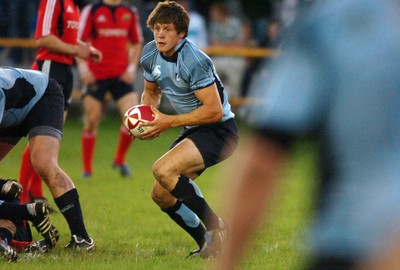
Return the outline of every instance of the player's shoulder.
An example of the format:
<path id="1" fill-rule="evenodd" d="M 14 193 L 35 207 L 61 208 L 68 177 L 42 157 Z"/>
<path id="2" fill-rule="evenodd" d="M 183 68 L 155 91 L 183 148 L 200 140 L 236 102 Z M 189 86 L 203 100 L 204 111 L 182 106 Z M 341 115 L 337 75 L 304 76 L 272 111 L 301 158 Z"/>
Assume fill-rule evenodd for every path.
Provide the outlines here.
<path id="1" fill-rule="evenodd" d="M 151 56 L 149 55 L 153 55 L 158 52 L 155 41 L 154 40 L 147 43 L 147 44 L 143 46 L 142 51 L 142 58 L 145 58 Z"/>
<path id="2" fill-rule="evenodd" d="M 205 66 L 211 66 L 212 64 L 211 58 L 205 53 L 196 45 L 194 43 L 187 39 L 182 47 L 181 51 L 179 53 L 181 56 L 181 58 L 186 65 L 195 67 L 199 64 L 205 68 Z"/>
<path id="3" fill-rule="evenodd" d="M 198 46 L 189 39 L 185 39 L 183 47 L 183 51 L 190 54 L 199 55 L 203 57 L 208 57 Z"/>
<path id="4" fill-rule="evenodd" d="M 144 68 L 146 65 L 151 63 L 154 57 L 158 52 L 156 45 L 154 40 L 147 43 L 147 44 L 143 46 L 141 54 L 140 63 Z"/>

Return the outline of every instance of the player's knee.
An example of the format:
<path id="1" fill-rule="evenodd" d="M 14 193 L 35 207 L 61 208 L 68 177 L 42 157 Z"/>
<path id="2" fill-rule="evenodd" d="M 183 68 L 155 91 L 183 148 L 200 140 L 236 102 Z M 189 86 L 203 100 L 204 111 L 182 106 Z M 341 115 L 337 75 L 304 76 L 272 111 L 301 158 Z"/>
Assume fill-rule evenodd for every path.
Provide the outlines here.
<path id="1" fill-rule="evenodd" d="M 101 115 L 93 115 L 86 118 L 86 125 L 88 130 L 92 131 L 96 131 L 100 122 L 101 117 L 99 116 Z"/>
<path id="2" fill-rule="evenodd" d="M 154 185 L 152 190 L 151 195 L 152 200 L 158 205 L 161 207 L 163 204 L 163 203 L 165 196 L 165 192 L 161 187 L 157 185 L 158 186 Z"/>
<path id="3" fill-rule="evenodd" d="M 172 196 L 170 194 L 167 190 L 163 188 L 159 185 L 154 185 L 151 193 L 151 197 L 154 202 L 162 209 L 165 209 L 170 207 L 174 205 L 175 203 L 175 198 Z"/>
<path id="4" fill-rule="evenodd" d="M 152 191 L 151 192 L 151 197 L 154 202 L 158 204 L 159 200 L 160 202 L 160 197 L 158 191 L 157 193 L 157 189 L 153 187 Z"/>
<path id="5" fill-rule="evenodd" d="M 163 179 L 167 178 L 166 168 L 158 161 L 153 165 L 152 170 L 153 174 L 155 178 L 156 178 L 158 182 L 162 183 L 163 181 Z"/>
<path id="6" fill-rule="evenodd" d="M 159 160 L 154 164 L 152 169 L 153 173 L 154 176 L 160 185 L 165 189 L 169 191 L 170 191 L 175 187 L 176 183 L 178 180 L 180 173 L 172 167 L 171 167 L 169 162 L 164 162 L 163 160 Z"/>
<path id="7" fill-rule="evenodd" d="M 11 232 L 14 236 L 16 232 L 16 226 L 12 221 L 3 219 L 0 219 L 0 228 L 4 228 Z"/>
<path id="8" fill-rule="evenodd" d="M 58 167 L 56 163 L 51 159 L 45 158 L 35 158 L 37 159 L 32 159 L 32 164 L 35 170 L 44 180 L 50 178 L 48 177 L 50 173 L 50 172 L 54 170 L 55 167 Z"/>

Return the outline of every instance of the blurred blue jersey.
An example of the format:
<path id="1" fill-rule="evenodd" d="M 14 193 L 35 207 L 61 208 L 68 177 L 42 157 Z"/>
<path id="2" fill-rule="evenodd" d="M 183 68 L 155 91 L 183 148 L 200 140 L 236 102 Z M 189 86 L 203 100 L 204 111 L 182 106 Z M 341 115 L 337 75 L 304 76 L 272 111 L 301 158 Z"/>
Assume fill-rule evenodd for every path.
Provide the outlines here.
<path id="1" fill-rule="evenodd" d="M 3 128 L 13 126 L 21 123 L 28 113 L 35 105 L 42 96 L 43 95 L 48 84 L 48 76 L 39 71 L 29 70 L 7 67 L 0 67 L 0 127 Z"/>
<path id="2" fill-rule="evenodd" d="M 282 49 L 282 56 L 271 66 L 265 66 L 253 88 L 253 95 L 264 100 L 263 105 L 253 108 L 250 121 L 261 131 L 267 133 L 272 130 L 293 136 L 300 136 L 315 132 L 319 135 L 322 145 L 322 192 L 320 196 L 320 206 L 312 238 L 314 251 L 321 256 L 342 256 L 358 258 L 366 254 L 380 250 L 400 227 L 400 3 L 395 0 L 335 0 L 331 1 L 317 1 L 309 13 L 300 18 L 293 32 Z"/>
<path id="3" fill-rule="evenodd" d="M 176 47 L 176 53 L 171 57 L 164 57 L 158 50 L 154 41 L 150 42 L 144 46 L 140 62 L 144 71 L 144 78 L 148 81 L 157 83 L 161 90 L 168 98 L 171 104 L 178 114 L 183 114 L 188 113 L 196 109 L 202 105 L 195 95 L 196 91 L 216 83 L 223 108 L 223 117 L 221 121 L 223 122 L 234 117 L 229 104 L 227 94 L 217 74 L 210 58 L 206 55 L 195 45 L 187 39 L 183 39 Z"/>

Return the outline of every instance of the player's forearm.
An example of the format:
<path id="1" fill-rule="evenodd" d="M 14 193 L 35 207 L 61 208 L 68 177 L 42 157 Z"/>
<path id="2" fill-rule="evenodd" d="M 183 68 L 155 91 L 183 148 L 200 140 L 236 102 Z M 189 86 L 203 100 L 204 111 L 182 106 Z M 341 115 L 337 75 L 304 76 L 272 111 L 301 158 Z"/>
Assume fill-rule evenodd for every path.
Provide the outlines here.
<path id="1" fill-rule="evenodd" d="M 141 104 L 149 105 L 154 107 L 157 108 L 158 108 L 161 102 L 161 99 L 162 95 L 160 91 L 154 90 L 147 90 L 145 89 L 142 94 L 141 97 Z"/>
<path id="2" fill-rule="evenodd" d="M 237 156 L 235 160 L 236 168 L 240 168 L 240 170 L 234 170 L 229 181 L 230 184 L 234 183 L 232 190 L 227 193 L 229 197 L 224 202 L 225 212 L 228 218 L 226 220 L 230 227 L 230 235 L 227 239 L 226 245 L 217 269 L 235 269 L 240 259 L 245 251 L 243 249 L 247 244 L 259 225 L 264 214 L 270 209 L 276 189 L 278 181 L 286 155 L 283 149 L 271 142 L 259 138 L 254 134 L 249 144 L 242 146 L 245 151 L 241 151 L 242 155 Z"/>
<path id="3" fill-rule="evenodd" d="M 36 40 L 36 45 L 39 47 L 45 48 L 51 51 L 58 53 L 74 55 L 77 53 L 78 49 L 79 48 L 75 45 L 64 42 L 60 39 L 54 35 L 48 35 L 50 36 L 45 36 L 40 38 Z"/>
<path id="4" fill-rule="evenodd" d="M 222 109 L 219 107 L 203 105 L 189 113 L 185 114 L 175 115 L 173 120 L 170 127 L 187 126 L 204 125 L 219 122 L 222 118 Z"/>
<path id="5" fill-rule="evenodd" d="M 141 54 L 142 47 L 142 43 L 135 43 L 137 44 L 132 44 L 129 49 L 128 55 L 129 59 L 129 64 L 137 66 L 138 65 Z"/>

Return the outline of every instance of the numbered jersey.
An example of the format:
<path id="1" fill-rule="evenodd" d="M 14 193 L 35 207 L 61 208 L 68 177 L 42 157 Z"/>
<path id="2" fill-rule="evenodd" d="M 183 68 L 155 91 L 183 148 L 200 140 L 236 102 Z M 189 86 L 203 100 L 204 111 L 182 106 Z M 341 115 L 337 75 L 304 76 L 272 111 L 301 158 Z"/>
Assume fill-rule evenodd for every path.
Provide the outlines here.
<path id="1" fill-rule="evenodd" d="M 78 6 L 75 5 L 73 0 L 42 0 L 39 7 L 35 38 L 36 39 L 47 36 L 53 35 L 59 38 L 64 42 L 74 45 L 77 44 L 77 40 L 79 25 L 79 20 L 80 12 Z M 36 59 L 41 61 L 50 60 L 65 64 L 73 65 L 73 55 L 53 52 L 45 48 L 39 48 Z"/>

